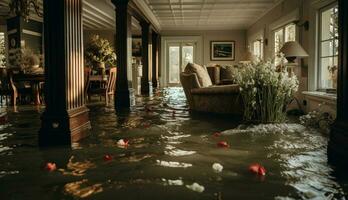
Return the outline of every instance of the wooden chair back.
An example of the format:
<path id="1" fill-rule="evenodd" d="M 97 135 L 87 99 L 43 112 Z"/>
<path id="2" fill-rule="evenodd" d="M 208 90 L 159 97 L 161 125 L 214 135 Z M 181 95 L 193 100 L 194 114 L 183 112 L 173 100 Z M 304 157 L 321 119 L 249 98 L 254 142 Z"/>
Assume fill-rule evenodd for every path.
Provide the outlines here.
<path id="1" fill-rule="evenodd" d="M 115 67 L 113 68 L 111 68 L 109 74 L 107 86 L 106 91 L 107 94 L 114 94 L 116 86 L 116 77 L 117 71 Z"/>
<path id="2" fill-rule="evenodd" d="M 88 89 L 89 91 L 90 81 L 90 77 L 92 70 L 90 67 L 85 67 L 84 70 L 84 77 L 85 89 L 84 93 L 85 91 L 85 95 L 87 95 Z"/>

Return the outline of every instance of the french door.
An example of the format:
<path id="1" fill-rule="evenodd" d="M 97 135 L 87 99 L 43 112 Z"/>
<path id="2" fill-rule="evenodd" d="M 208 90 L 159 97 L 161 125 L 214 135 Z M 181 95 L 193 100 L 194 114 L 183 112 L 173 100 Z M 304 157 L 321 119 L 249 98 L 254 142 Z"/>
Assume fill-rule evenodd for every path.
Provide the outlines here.
<path id="1" fill-rule="evenodd" d="M 167 85 L 170 86 L 180 86 L 180 73 L 185 70 L 184 69 L 187 64 L 195 62 L 196 57 L 195 52 L 196 54 L 196 43 L 192 42 L 173 42 L 168 44 L 167 49 L 168 60 L 167 63 Z"/>

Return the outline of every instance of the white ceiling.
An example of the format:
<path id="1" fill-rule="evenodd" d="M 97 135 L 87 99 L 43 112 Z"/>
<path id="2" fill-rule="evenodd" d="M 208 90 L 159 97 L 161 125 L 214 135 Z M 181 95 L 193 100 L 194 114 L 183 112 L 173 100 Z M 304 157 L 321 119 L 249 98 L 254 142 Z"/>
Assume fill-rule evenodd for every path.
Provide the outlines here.
<path id="1" fill-rule="evenodd" d="M 144 0 L 147 4 L 159 22 L 162 30 L 179 30 L 177 29 L 191 30 L 202 29 L 200 30 L 233 29 L 246 29 L 249 27 L 267 11 L 273 7 L 280 0 Z"/>
<path id="2" fill-rule="evenodd" d="M 249 27 L 266 12 L 282 0 L 132 0 L 144 13 L 150 20 L 154 24 L 157 29 L 164 30 L 221 30 L 246 29 Z M 85 29 L 90 29 L 115 30 L 115 13 L 114 6 L 110 0 L 83 0 L 83 20 Z M 0 18 L 7 18 L 9 15 L 8 2 L 11 0 L 0 0 Z M 132 17 L 132 30 L 141 30 L 138 22 Z M 42 0 L 40 0 L 40 6 L 42 6 Z"/>
<path id="3" fill-rule="evenodd" d="M 83 0 L 83 17 L 84 29 L 101 30 L 115 30 L 115 11 L 114 6 L 111 2 L 111 0 Z M 7 18 L 11 16 L 8 5 L 10 0 L 0 0 L 0 18 Z M 140 26 L 138 22 L 132 17 L 132 30 L 137 31 L 135 30 L 140 30 Z M 37 16 L 32 8 L 31 18 L 38 20 L 41 20 Z M 40 8 L 42 13 L 42 0 L 39 0 Z"/>

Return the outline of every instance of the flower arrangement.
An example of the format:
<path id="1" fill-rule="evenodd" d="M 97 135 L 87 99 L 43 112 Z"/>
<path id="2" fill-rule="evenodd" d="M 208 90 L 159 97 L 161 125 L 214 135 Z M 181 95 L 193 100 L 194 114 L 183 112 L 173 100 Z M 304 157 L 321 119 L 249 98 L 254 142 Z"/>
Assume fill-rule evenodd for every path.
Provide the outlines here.
<path id="1" fill-rule="evenodd" d="M 298 86 L 299 84 L 297 78 L 293 73 L 289 74 L 286 69 L 282 67 L 281 70 L 277 70 L 277 67 L 271 62 L 258 61 L 260 62 L 246 63 L 239 68 L 236 78 L 236 82 L 239 84 L 244 106 L 244 119 L 247 121 L 252 121 L 264 123 L 283 122 L 286 118 L 286 106 L 290 103 L 293 98 L 294 93 L 298 90 Z"/>
<path id="2" fill-rule="evenodd" d="M 307 127 L 315 128 L 320 130 L 326 133 L 329 133 L 330 127 L 334 122 L 334 119 L 331 114 L 328 113 L 323 111 L 322 107 L 324 103 L 319 105 L 317 109 L 313 111 L 308 113 L 309 114 L 304 115 L 299 118 L 301 124 Z"/>
<path id="3" fill-rule="evenodd" d="M 12 55 L 9 59 L 10 66 L 13 68 L 18 68 L 25 73 L 43 73 L 43 69 L 39 67 L 42 66 L 42 56 L 39 54 L 35 54 L 33 50 L 29 48 L 23 47 L 25 48 L 18 48 L 10 51 Z"/>
<path id="4" fill-rule="evenodd" d="M 90 42 L 87 46 L 85 50 L 85 56 L 86 60 L 91 66 L 95 66 L 99 63 L 106 63 L 111 65 L 114 66 L 116 65 L 116 55 L 113 48 L 110 44 L 108 40 L 102 38 L 98 35 L 93 35 L 91 38 Z"/>

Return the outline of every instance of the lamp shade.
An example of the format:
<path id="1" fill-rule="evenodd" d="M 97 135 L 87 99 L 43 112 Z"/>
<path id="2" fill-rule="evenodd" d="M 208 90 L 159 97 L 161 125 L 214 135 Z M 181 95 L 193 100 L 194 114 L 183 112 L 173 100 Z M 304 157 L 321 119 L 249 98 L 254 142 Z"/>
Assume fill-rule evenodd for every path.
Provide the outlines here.
<path id="1" fill-rule="evenodd" d="M 286 42 L 280 50 L 280 52 L 284 54 L 286 58 L 287 57 L 294 57 L 301 58 L 310 56 L 308 54 L 303 48 L 297 41 L 288 41 L 290 42 Z"/>

